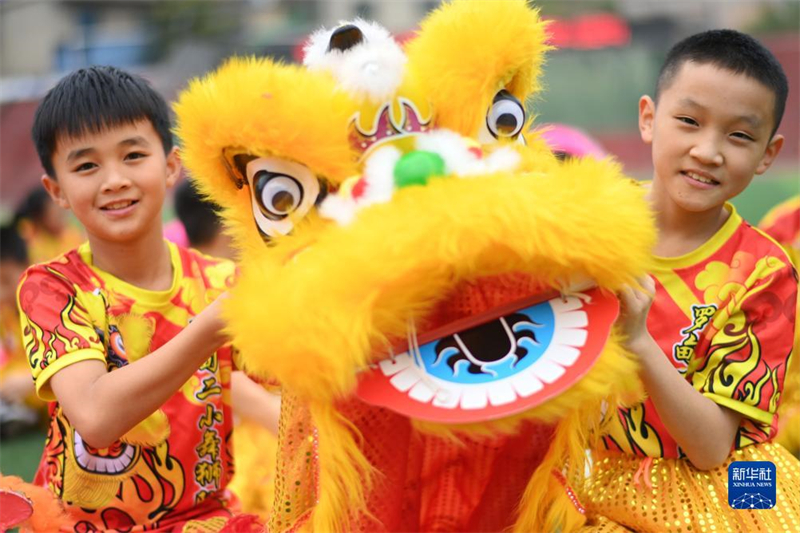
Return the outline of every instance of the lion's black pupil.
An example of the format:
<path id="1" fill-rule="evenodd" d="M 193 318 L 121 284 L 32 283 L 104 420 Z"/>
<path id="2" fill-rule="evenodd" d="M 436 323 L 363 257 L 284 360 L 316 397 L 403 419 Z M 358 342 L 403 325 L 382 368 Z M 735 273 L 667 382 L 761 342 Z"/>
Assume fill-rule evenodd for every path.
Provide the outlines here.
<path id="1" fill-rule="evenodd" d="M 513 114 L 509 113 L 504 113 L 498 117 L 496 124 L 498 132 L 506 134 L 512 134 L 517 128 L 517 119 Z"/>
<path id="2" fill-rule="evenodd" d="M 272 205 L 276 212 L 281 213 L 287 212 L 291 210 L 294 204 L 294 197 L 290 192 L 286 191 L 279 191 L 273 196 L 272 201 Z"/>

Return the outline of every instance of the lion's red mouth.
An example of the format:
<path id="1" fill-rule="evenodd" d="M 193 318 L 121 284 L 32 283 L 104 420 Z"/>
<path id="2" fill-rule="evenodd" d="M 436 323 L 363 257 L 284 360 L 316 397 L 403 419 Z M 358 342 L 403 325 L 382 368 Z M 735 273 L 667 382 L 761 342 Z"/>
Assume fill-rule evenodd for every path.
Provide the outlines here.
<path id="1" fill-rule="evenodd" d="M 574 296 L 563 296 L 527 276 L 516 274 L 505 274 L 462 285 L 448 298 L 439 303 L 419 335 L 411 329 L 408 340 L 396 343 L 394 353 L 362 376 L 358 391 L 360 397 L 370 403 L 386 406 L 413 418 L 446 423 L 465 423 L 508 416 L 534 407 L 566 390 L 585 375 L 600 355 L 618 311 L 618 304 L 614 296 L 595 289 Z"/>
<path id="2" fill-rule="evenodd" d="M 476 281 L 463 283 L 438 304 L 424 325 L 424 330 L 416 336 L 419 343 L 424 344 L 496 320 L 517 310 L 537 304 L 559 296 L 559 292 L 543 285 L 533 277 L 516 273 L 511 273 L 482 278 Z M 399 344 L 405 348 L 405 339 Z"/>

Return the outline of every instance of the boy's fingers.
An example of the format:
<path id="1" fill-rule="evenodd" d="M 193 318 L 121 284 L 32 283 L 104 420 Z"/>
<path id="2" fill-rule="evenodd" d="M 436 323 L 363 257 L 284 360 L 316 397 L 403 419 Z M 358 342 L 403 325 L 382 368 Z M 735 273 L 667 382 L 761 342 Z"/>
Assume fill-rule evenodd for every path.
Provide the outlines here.
<path id="1" fill-rule="evenodd" d="M 629 309 L 636 300 L 636 295 L 633 289 L 628 286 L 624 286 L 621 290 L 618 295 L 623 308 L 624 309 Z"/>
<path id="2" fill-rule="evenodd" d="M 654 279 L 650 276 L 646 274 L 636 279 L 643 290 L 650 295 L 654 294 L 655 290 L 655 283 Z"/>

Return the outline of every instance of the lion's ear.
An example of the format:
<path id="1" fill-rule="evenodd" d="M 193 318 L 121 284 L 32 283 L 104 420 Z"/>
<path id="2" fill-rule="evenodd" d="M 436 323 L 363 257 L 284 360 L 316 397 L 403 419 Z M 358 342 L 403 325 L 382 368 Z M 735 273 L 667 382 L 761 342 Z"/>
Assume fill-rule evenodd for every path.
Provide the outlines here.
<path id="1" fill-rule="evenodd" d="M 486 3 L 467 0 L 457 0 L 447 4 L 443 4 L 422 22 L 417 37 L 409 43 L 406 50 L 409 60 L 408 69 L 422 84 L 436 112 L 437 125 L 476 139 L 497 94 L 504 91 L 523 104 L 540 90 L 539 80 L 545 52 L 552 48 L 546 42 L 545 30 L 547 23 L 541 20 L 538 11 L 529 7 L 525 0 L 512 0 Z"/>
<path id="2" fill-rule="evenodd" d="M 259 249 L 263 244 L 260 226 L 254 218 L 259 198 L 242 170 L 251 159 L 279 160 L 302 166 L 312 174 L 335 184 L 355 173 L 355 158 L 346 133 L 355 105 L 347 94 L 336 90 L 335 82 L 328 74 L 310 71 L 301 67 L 276 63 L 267 58 L 233 57 L 214 72 L 192 81 L 180 95 L 175 107 L 177 122 L 176 132 L 181 142 L 181 159 L 196 187 L 203 196 L 221 207 L 220 215 L 238 251 Z M 244 166 L 237 155 L 247 155 Z"/>

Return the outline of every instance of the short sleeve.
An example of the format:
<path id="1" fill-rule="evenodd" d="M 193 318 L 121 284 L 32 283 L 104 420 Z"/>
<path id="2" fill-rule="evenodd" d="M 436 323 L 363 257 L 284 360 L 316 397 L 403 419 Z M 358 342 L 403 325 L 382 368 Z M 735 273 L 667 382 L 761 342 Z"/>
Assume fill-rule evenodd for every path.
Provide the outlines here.
<path id="1" fill-rule="evenodd" d="M 692 379 L 694 387 L 718 404 L 738 412 L 768 430 L 776 424 L 775 416 L 783 387 L 788 363 L 792 353 L 798 286 L 797 273 L 785 257 L 768 257 L 759 262 L 761 266 L 738 290 L 733 289 L 728 304 L 729 314 L 723 325 L 715 325 L 715 330 L 705 357 Z"/>
<path id="2" fill-rule="evenodd" d="M 26 271 L 19 286 L 17 296 L 25 354 L 35 382 L 37 394 L 45 401 L 55 401 L 48 382 L 53 375 L 64 367 L 84 360 L 95 359 L 105 362 L 105 351 L 102 336 L 103 326 L 93 322 L 92 317 L 105 317 L 105 305 L 101 295 L 80 290 L 61 274 L 44 265 L 38 265 Z"/>

